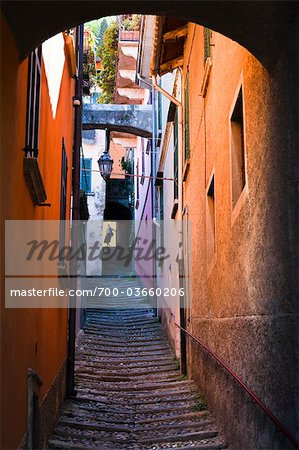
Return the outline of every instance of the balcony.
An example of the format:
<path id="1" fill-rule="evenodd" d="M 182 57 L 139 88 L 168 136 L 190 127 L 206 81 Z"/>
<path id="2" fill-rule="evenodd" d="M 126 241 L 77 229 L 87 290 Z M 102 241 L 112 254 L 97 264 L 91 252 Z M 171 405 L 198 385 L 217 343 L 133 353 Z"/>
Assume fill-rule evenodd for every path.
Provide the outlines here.
<path id="1" fill-rule="evenodd" d="M 122 30 L 120 31 L 120 35 L 119 37 L 120 41 L 129 41 L 138 42 L 140 33 L 139 31 L 126 30 Z"/>

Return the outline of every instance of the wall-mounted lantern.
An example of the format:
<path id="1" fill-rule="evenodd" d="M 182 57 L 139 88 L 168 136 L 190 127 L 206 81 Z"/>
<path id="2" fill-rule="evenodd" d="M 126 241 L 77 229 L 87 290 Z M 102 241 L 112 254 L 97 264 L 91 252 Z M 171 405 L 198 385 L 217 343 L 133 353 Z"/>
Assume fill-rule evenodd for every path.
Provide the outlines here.
<path id="1" fill-rule="evenodd" d="M 105 139 L 106 137 L 105 146 L 105 150 L 104 152 L 99 159 L 98 162 L 100 173 L 104 180 L 106 181 L 110 178 L 112 171 L 113 164 L 113 160 L 111 158 L 109 153 L 110 137 L 110 130 L 106 129 L 106 134 Z"/>

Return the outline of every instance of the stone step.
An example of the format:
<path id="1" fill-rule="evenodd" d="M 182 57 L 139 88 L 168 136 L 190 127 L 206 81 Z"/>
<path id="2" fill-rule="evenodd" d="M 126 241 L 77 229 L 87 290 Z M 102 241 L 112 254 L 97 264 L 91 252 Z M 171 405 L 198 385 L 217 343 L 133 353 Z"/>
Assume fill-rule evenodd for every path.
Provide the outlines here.
<path id="1" fill-rule="evenodd" d="M 174 362 L 162 361 L 159 362 L 158 359 L 153 365 L 152 360 L 147 362 L 131 363 L 127 363 L 124 358 L 122 363 L 109 361 L 109 368 L 105 361 L 87 361 L 84 359 L 77 360 L 75 367 L 79 369 L 79 367 L 89 367 L 100 370 L 104 369 L 109 371 L 111 367 L 111 371 L 128 370 L 133 371 L 137 370 L 142 371 L 145 375 L 147 370 L 151 373 L 154 371 L 162 371 L 173 370 L 178 367 L 178 363 Z"/>
<path id="2" fill-rule="evenodd" d="M 78 393 L 76 398 L 68 399 L 62 408 L 61 415 L 48 447 L 53 449 L 150 450 L 175 449 L 179 450 L 198 449 L 214 450 L 224 448 L 223 440 L 219 436 L 212 417 L 207 410 L 198 411 L 198 395 L 192 381 L 180 378 L 179 365 L 167 340 L 162 326 L 144 297 L 136 298 L 120 298 L 102 299 L 102 304 L 96 299 L 90 299 L 87 303 L 93 309 L 86 309 L 86 322 L 77 344 L 75 371 L 75 380 Z M 129 283 L 117 280 L 115 285 L 122 288 L 138 286 L 136 280 Z M 87 279 L 85 284 L 90 288 L 98 285 L 96 281 Z M 103 284 L 112 287 L 115 280 L 103 280 Z"/>
<path id="3" fill-rule="evenodd" d="M 112 383 L 121 382 L 128 382 L 132 381 L 135 382 L 143 379 L 144 375 L 140 374 L 133 375 L 131 374 L 126 376 L 121 374 L 117 376 L 118 375 L 110 374 L 111 375 L 98 373 L 93 375 L 92 372 L 86 372 L 78 371 L 76 375 L 77 379 L 81 382 L 83 378 L 84 379 L 100 382 L 108 382 Z M 148 376 L 148 380 L 156 381 L 157 379 L 164 382 L 170 380 L 178 378 L 177 372 L 173 373 L 168 373 L 166 372 L 162 377 L 160 373 L 156 374 L 152 374 Z"/>
<path id="4" fill-rule="evenodd" d="M 88 341 L 84 343 L 84 348 L 90 350 L 94 350 L 96 354 L 104 350 L 118 352 L 136 352 L 134 351 L 146 353 L 150 351 L 163 351 L 167 350 L 169 352 L 171 351 L 170 347 L 166 344 L 159 341 L 154 345 L 149 344 L 145 345 L 136 344 L 136 345 L 129 343 L 127 345 L 111 344 L 107 345 L 101 344 L 94 345 L 94 343 Z"/>
<path id="5" fill-rule="evenodd" d="M 105 390 L 117 392 L 120 391 L 132 392 L 145 391 L 161 390 L 175 386 L 177 382 L 171 382 L 165 381 L 148 384 L 147 380 L 142 383 L 140 382 L 135 382 L 134 385 L 119 382 L 117 388 L 114 386 L 104 382 L 98 382 L 97 384 L 98 388 L 102 388 L 105 393 Z M 188 386 L 192 386 L 192 383 L 187 381 L 180 381 L 179 384 L 184 384 Z"/>
<path id="6" fill-rule="evenodd" d="M 145 349 L 148 347 L 158 348 L 161 347 L 170 349 L 169 343 L 164 342 L 166 341 L 161 338 L 153 342 L 147 339 L 139 340 L 127 340 L 121 339 L 117 340 L 99 339 L 86 339 L 84 345 L 94 345 L 95 350 L 98 347 L 107 346 L 110 348 L 116 347 L 121 348 L 140 348 Z"/>
<path id="7" fill-rule="evenodd" d="M 166 435 L 159 437 L 155 436 L 151 438 L 149 436 L 148 438 L 139 440 L 140 444 L 145 444 L 169 442 L 176 442 L 178 441 L 183 442 L 191 440 L 204 440 L 212 438 L 217 437 L 219 431 L 215 430 L 203 430 L 205 431 L 201 431 L 189 433 L 176 434 L 170 435 Z"/>
<path id="8" fill-rule="evenodd" d="M 156 355 L 153 357 L 149 358 L 139 354 L 140 355 L 137 355 L 133 358 L 125 358 L 114 355 L 113 358 L 109 357 L 109 364 L 112 363 L 116 364 L 117 362 L 121 363 L 129 362 L 127 363 L 142 362 L 153 362 L 153 365 L 156 361 L 158 362 L 163 361 L 170 362 L 174 361 L 174 359 L 172 355 L 166 356 L 160 355 Z M 95 357 L 94 353 L 88 352 L 90 353 L 87 353 L 77 352 L 80 359 L 84 359 L 88 360 L 91 355 L 94 358 L 99 361 L 105 361 L 106 365 L 107 363 L 107 358 L 105 357 L 101 357 L 97 356 Z"/>

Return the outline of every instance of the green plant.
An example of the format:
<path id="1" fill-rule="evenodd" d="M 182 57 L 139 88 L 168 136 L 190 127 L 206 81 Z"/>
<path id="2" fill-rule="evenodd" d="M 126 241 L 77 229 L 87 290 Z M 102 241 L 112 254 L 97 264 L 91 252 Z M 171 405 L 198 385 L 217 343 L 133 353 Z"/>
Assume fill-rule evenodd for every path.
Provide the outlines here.
<path id="1" fill-rule="evenodd" d="M 93 32 L 95 36 L 95 42 L 97 46 L 101 45 L 104 33 L 108 27 L 111 20 L 111 18 L 100 18 L 102 19 L 97 19 L 84 24 L 84 29 Z"/>
<path id="2" fill-rule="evenodd" d="M 125 173 L 130 174 L 131 172 L 131 163 L 130 161 L 126 161 L 124 157 L 122 157 L 120 161 L 120 164 L 122 168 L 125 172 Z"/>
<path id="3" fill-rule="evenodd" d="M 184 381 L 188 379 L 189 378 L 185 375 L 180 375 L 182 376 L 179 376 L 177 380 L 180 381 Z"/>
<path id="4" fill-rule="evenodd" d="M 201 393 L 198 397 L 196 405 L 192 408 L 192 411 L 195 412 L 202 411 L 206 410 L 208 406 L 207 407 L 207 402 L 205 398 Z"/>
<path id="5" fill-rule="evenodd" d="M 179 360 L 175 360 L 175 370 L 180 370 L 180 361 Z"/>
<path id="6" fill-rule="evenodd" d="M 101 60 L 102 68 L 97 78 L 98 84 L 101 90 L 98 100 L 99 103 L 113 103 L 113 98 L 115 85 L 116 73 L 117 54 L 118 42 L 118 25 L 117 21 L 113 21 L 108 27 L 105 31 L 103 35 L 102 43 L 98 49 L 98 54 Z"/>
<path id="7" fill-rule="evenodd" d="M 139 31 L 140 29 L 141 15 L 137 14 L 132 14 L 132 16 L 131 17 L 124 20 L 122 24 L 125 30 L 132 31 Z"/>

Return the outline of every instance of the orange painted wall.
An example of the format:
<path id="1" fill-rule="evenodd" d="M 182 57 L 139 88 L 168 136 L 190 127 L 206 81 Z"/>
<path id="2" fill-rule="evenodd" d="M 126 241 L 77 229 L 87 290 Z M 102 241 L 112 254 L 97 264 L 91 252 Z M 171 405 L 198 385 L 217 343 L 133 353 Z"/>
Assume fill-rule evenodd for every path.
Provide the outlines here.
<path id="1" fill-rule="evenodd" d="M 202 27 L 190 24 L 185 50 L 184 77 L 190 72 L 190 168 L 184 187 L 183 207 L 188 206 L 191 233 L 192 263 L 192 302 L 189 330 L 222 358 L 253 390 L 295 435 L 296 429 L 296 389 L 297 377 L 294 351 L 296 330 L 295 319 L 295 299 L 291 291 L 292 282 L 290 266 L 292 242 L 287 230 L 291 228 L 293 222 L 290 213 L 293 209 L 289 195 L 288 182 L 290 175 L 287 152 L 290 92 L 286 88 L 288 76 L 287 60 L 282 58 L 275 71 L 270 73 L 245 49 L 233 41 L 217 33 L 212 34 L 212 66 L 205 98 L 201 97 L 201 87 L 204 74 L 204 44 Z M 252 449 L 258 441 L 260 448 L 273 448 L 271 425 L 262 440 L 259 431 L 267 426 L 255 411 L 248 406 L 246 396 L 239 393 L 210 358 L 205 358 L 199 347 L 189 344 L 188 372 L 202 388 L 207 396 L 209 405 L 225 431 L 229 443 L 235 448 L 243 448 L 242 442 Z M 236 214 L 232 207 L 231 192 L 232 176 L 230 158 L 230 117 L 241 79 L 243 82 L 245 147 L 248 184 Z M 209 240 L 207 222 L 207 189 L 211 173 L 215 172 L 215 204 L 216 250 L 212 264 L 207 259 L 207 244 Z M 287 448 L 282 444 L 276 448 Z"/>
<path id="2" fill-rule="evenodd" d="M 60 205 L 61 150 L 62 137 L 64 137 L 68 160 L 67 203 L 68 218 L 70 211 L 73 123 L 72 97 L 74 93 L 74 80 L 70 78 L 65 63 L 56 118 L 53 120 L 45 74 L 43 67 L 42 77 L 40 124 L 39 161 L 40 169 L 51 208 L 33 206 L 23 175 L 23 164 L 25 140 L 27 76 L 27 60 L 20 64 L 14 40 L 5 20 L 1 16 L 1 191 L 2 219 L 54 219 L 59 219 Z M 2 220 L 1 225 L 1 279 L 1 361 L 1 449 L 15 449 L 20 444 L 27 427 L 27 371 L 29 367 L 37 371 L 43 381 L 41 400 L 47 392 L 60 368 L 65 361 L 67 352 L 67 309 L 5 309 L 4 301 L 3 242 L 4 237 Z"/>

